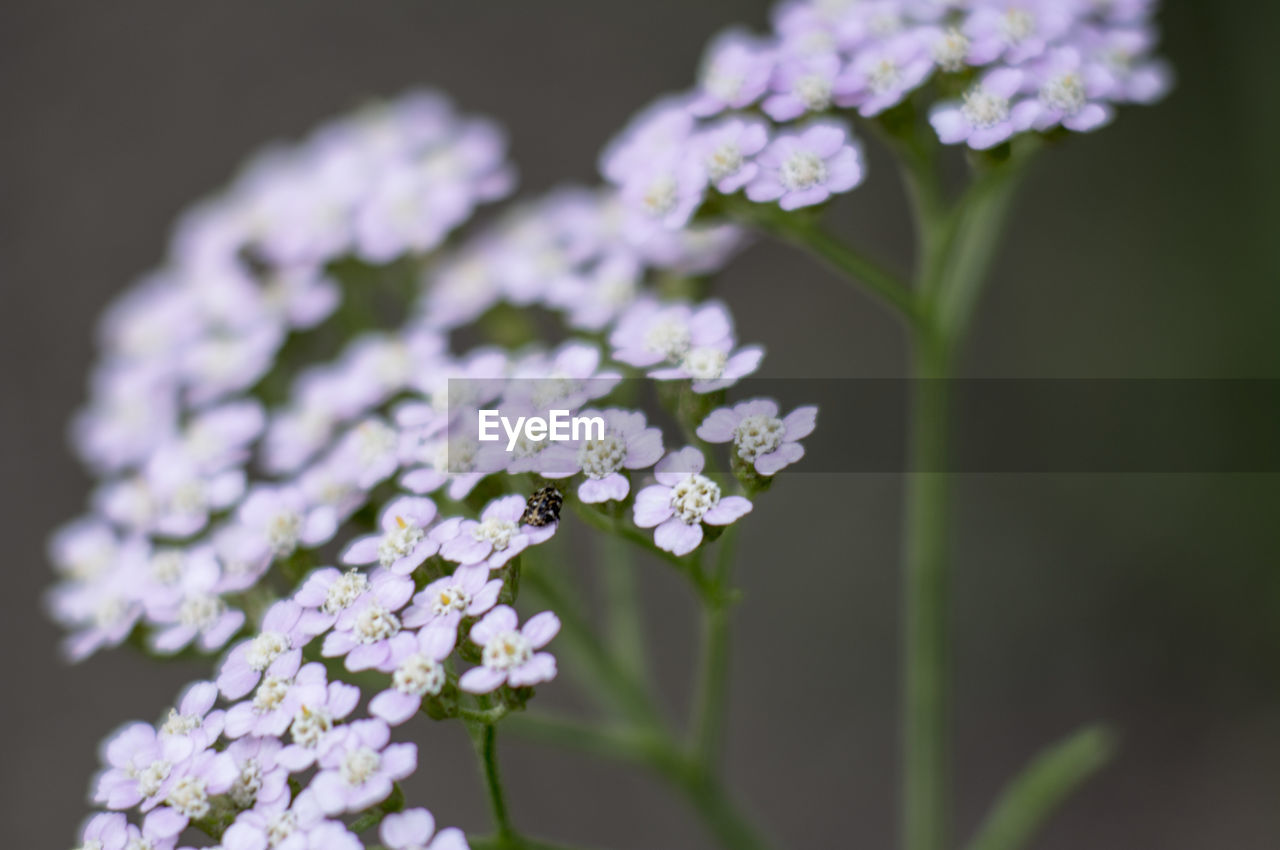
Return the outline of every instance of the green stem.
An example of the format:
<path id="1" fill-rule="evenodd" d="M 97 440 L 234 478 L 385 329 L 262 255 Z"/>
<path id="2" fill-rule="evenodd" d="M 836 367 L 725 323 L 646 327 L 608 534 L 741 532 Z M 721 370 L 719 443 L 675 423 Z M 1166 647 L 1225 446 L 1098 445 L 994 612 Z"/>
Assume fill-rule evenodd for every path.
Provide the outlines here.
<path id="1" fill-rule="evenodd" d="M 981 292 L 1022 167 L 1037 144 L 1033 141 L 1015 147 L 1007 161 L 991 164 L 947 214 L 939 216 L 932 208 L 921 212 L 922 253 L 916 288 L 922 300 L 921 320 L 910 329 L 913 359 L 911 429 L 904 529 L 903 838 L 905 850 L 942 850 L 947 846 L 951 803 L 948 720 L 951 659 L 948 646 L 948 426 L 953 353 L 968 328 L 969 317 Z"/>
<path id="2" fill-rule="evenodd" d="M 1015 139 L 1007 160 L 985 166 L 960 199 L 948 218 L 942 223 L 944 251 L 936 268 L 927 269 L 929 287 L 925 292 L 936 297 L 936 316 L 939 328 L 952 340 L 962 339 L 978 299 L 985 285 L 989 269 L 1013 200 L 1029 162 L 1043 143 L 1032 134 Z"/>
<path id="3" fill-rule="evenodd" d="M 558 613 L 562 624 L 562 636 L 582 663 L 581 669 L 600 689 L 590 688 L 591 692 L 608 694 L 617 708 L 636 723 L 652 726 L 658 725 L 658 715 L 644 687 L 630 676 L 625 669 L 616 663 L 591 627 L 545 575 L 540 564 L 535 567 L 531 564 L 524 577 L 533 592 Z"/>
<path id="4" fill-rule="evenodd" d="M 968 846 L 968 850 L 1018 850 L 1026 845 L 1060 804 L 1090 777 L 1107 763 L 1115 749 L 1115 736 L 1102 726 L 1092 726 L 1078 732 L 1040 753 L 1026 769 L 1008 784 L 977 834 Z"/>
<path id="5" fill-rule="evenodd" d="M 496 748 L 496 727 L 490 724 L 472 727 L 472 737 L 481 761 L 492 814 L 498 838 L 512 846 L 521 846 L 511 822 L 500 777 Z"/>
<path id="6" fill-rule="evenodd" d="M 533 713 L 511 717 L 507 722 L 513 730 L 545 744 L 573 748 L 601 757 L 611 758 L 646 766 L 653 770 L 673 788 L 683 794 L 708 829 L 726 850 L 768 850 L 768 846 L 736 807 L 715 772 L 704 769 L 697 759 L 687 755 L 665 735 L 647 730 L 634 730 L 623 727 L 603 727 L 545 714 Z"/>
<path id="7" fill-rule="evenodd" d="M 582 504 L 574 500 L 570 503 L 578 516 L 597 529 L 624 539 L 645 551 L 658 557 L 675 567 L 678 571 L 690 579 L 698 593 L 704 597 L 714 592 L 710 581 L 702 572 L 695 558 L 677 556 L 656 546 L 652 538 L 652 533 L 630 525 L 624 518 L 613 518 L 605 515 L 591 506 Z"/>
<path id="8" fill-rule="evenodd" d="M 649 675 L 644 631 L 640 611 L 640 598 L 635 563 L 625 542 L 611 535 L 599 534 L 596 540 L 599 550 L 608 621 L 609 646 L 618 664 L 630 678 L 646 689 Z"/>
<path id="9" fill-rule="evenodd" d="M 947 585 L 946 548 L 948 479 L 945 470 L 950 349 L 937 333 L 921 331 L 914 335 L 913 421 L 907 486 L 904 544 L 904 752 L 903 838 L 906 850 L 941 850 L 946 844 L 949 803 L 947 722 L 949 654 L 947 643 Z"/>
<path id="10" fill-rule="evenodd" d="M 660 750 L 670 744 L 661 733 L 624 725 L 600 725 L 542 712 L 531 711 L 513 716 L 506 721 L 506 726 L 512 733 L 549 746 L 571 748 L 603 758 L 646 764 L 657 758 Z"/>
<path id="11" fill-rule="evenodd" d="M 851 282 L 859 284 L 881 301 L 892 308 L 911 326 L 921 319 L 920 305 L 914 293 L 894 274 L 831 235 L 810 217 L 802 213 L 790 213 L 770 204 L 757 204 L 734 198 L 725 198 L 727 212 L 731 217 L 767 232 L 810 252 Z"/>
<path id="12" fill-rule="evenodd" d="M 701 682 L 694 709 L 693 750 L 698 763 L 707 771 L 715 772 L 721 760 L 727 723 L 726 711 L 728 690 L 730 637 L 730 612 L 723 592 L 729 581 L 736 538 L 736 527 L 729 527 L 720 540 L 712 582 L 718 592 L 703 598 Z"/>

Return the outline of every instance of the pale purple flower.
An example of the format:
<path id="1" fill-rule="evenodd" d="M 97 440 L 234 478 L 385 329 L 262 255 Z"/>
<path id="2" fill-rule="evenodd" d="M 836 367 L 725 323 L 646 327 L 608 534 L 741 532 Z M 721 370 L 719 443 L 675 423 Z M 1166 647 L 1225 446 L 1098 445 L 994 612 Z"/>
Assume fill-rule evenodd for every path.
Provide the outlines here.
<path id="1" fill-rule="evenodd" d="M 390 660 L 393 665 L 392 687 L 378 694 L 369 703 L 369 713 L 393 725 L 399 725 L 407 721 L 420 709 L 423 698 L 440 694 L 448 677 L 443 663 L 453 650 L 456 639 L 456 624 L 447 624 L 438 620 L 416 632 L 402 632 L 390 640 Z"/>
<path id="2" fill-rule="evenodd" d="M 774 30 L 780 38 L 780 53 L 789 57 L 821 56 L 830 54 L 838 47 L 836 33 L 842 21 L 851 9 L 855 9 L 859 4 L 819 3 L 792 0 L 775 5 L 771 15 Z"/>
<path id="3" fill-rule="evenodd" d="M 933 70 L 934 63 L 925 34 L 917 31 L 910 31 L 862 49 L 835 81 L 833 88 L 835 102 L 841 106 L 858 108 L 859 113 L 865 117 L 872 117 L 901 102 L 909 94 L 923 84 Z"/>
<path id="4" fill-rule="evenodd" d="M 323 665 L 317 662 L 304 664 L 293 676 L 266 675 L 258 685 L 253 697 L 231 706 L 226 712 L 225 733 L 228 738 L 235 739 L 248 735 L 278 737 L 284 734 L 303 705 L 323 705 L 327 699 L 328 687 L 327 676 Z"/>
<path id="5" fill-rule="evenodd" d="M 686 226 L 704 199 L 708 176 L 703 164 L 690 145 L 686 145 L 663 156 L 637 164 L 629 170 L 620 184 L 620 194 L 627 206 L 642 216 L 637 235 L 647 233 L 647 225 L 656 225 L 668 229 L 678 229 Z"/>
<path id="6" fill-rule="evenodd" d="M 719 191 L 726 194 L 734 193 L 748 184 L 758 174 L 759 166 L 753 159 L 765 146 L 769 139 L 769 130 L 762 120 L 736 117 L 724 119 L 700 131 L 691 142 L 693 149 L 700 158 L 708 180 Z"/>
<path id="7" fill-rule="evenodd" d="M 563 344 L 550 354 L 536 352 L 513 364 L 501 406 L 526 406 L 539 413 L 553 409 L 572 409 L 610 393 L 622 378 L 616 370 L 600 368 L 601 354 L 597 345 L 574 341 Z"/>
<path id="8" fill-rule="evenodd" d="M 161 815 L 153 818 L 154 812 L 145 818 L 141 827 L 133 824 L 128 825 L 127 832 L 126 850 L 134 850 L 134 848 L 146 848 L 146 850 L 175 850 L 177 839 L 177 835 L 162 835 L 161 832 L 166 832 L 165 816 Z"/>
<path id="9" fill-rule="evenodd" d="M 97 778 L 93 800 L 111 809 L 121 810 L 143 805 L 148 811 L 158 803 L 165 783 L 177 765 L 191 758 L 196 750 L 191 738 L 179 736 L 161 736 L 151 724 L 137 722 L 126 725 L 104 741 L 102 759 L 106 766 Z"/>
<path id="10" fill-rule="evenodd" d="M 97 813 L 87 820 L 81 832 L 81 850 L 124 850 L 129 837 L 127 817 L 121 813 Z"/>
<path id="11" fill-rule="evenodd" d="M 964 70 L 970 62 L 971 41 L 958 26 L 936 27 L 924 27 L 919 30 L 921 37 L 927 40 L 931 58 L 940 70 L 950 73 L 957 73 Z"/>
<path id="12" fill-rule="evenodd" d="M 121 529 L 129 533 L 136 534 L 151 531 L 163 508 L 144 475 L 137 474 L 104 482 L 94 489 L 90 500 L 94 509 Z"/>
<path id="13" fill-rule="evenodd" d="M 617 185 L 622 185 L 635 173 L 643 170 L 653 161 L 668 158 L 682 150 L 694 128 L 695 119 L 688 109 L 688 100 L 684 97 L 666 97 L 655 102 L 636 115 L 624 130 L 607 145 L 600 158 L 600 170 L 607 179 Z"/>
<path id="14" fill-rule="evenodd" d="M 222 850 L 322 850 L 363 850 L 364 844 L 340 822 L 327 819 L 312 793 L 305 789 L 290 803 L 287 794 L 267 805 L 262 805 L 239 813 L 223 835 L 221 841 Z"/>
<path id="15" fill-rule="evenodd" d="M 347 473 L 346 477 L 361 488 L 367 490 L 394 474 L 398 469 L 406 453 L 407 442 L 395 427 L 378 417 L 370 417 L 347 431 L 342 437 L 333 451 L 333 462 Z"/>
<path id="16" fill-rule="evenodd" d="M 425 461 L 425 465 L 412 469 L 401 476 L 400 483 L 405 489 L 416 494 L 430 493 L 447 484 L 445 492 L 449 499 L 460 501 L 470 493 L 478 483 L 489 475 L 504 469 L 511 458 L 499 444 L 481 446 L 473 433 L 458 433 L 459 428 L 451 428 L 449 433 L 423 443 L 417 451 L 418 458 Z"/>
<path id="17" fill-rule="evenodd" d="M 455 630 L 463 617 L 477 617 L 489 611 L 496 603 L 503 584 L 500 578 L 489 579 L 489 567 L 484 562 L 467 566 L 460 566 L 450 575 L 436 579 L 413 597 L 413 603 L 403 614 L 402 625 L 407 629 L 429 626 Z"/>
<path id="18" fill-rule="evenodd" d="M 452 827 L 436 832 L 434 819 L 430 812 L 423 808 L 414 808 L 387 815 L 379 826 L 379 836 L 383 845 L 389 850 L 470 850 L 463 831 Z"/>
<path id="19" fill-rule="evenodd" d="M 185 456 L 204 474 L 218 473 L 230 466 L 242 464 L 248 458 L 248 448 L 262 433 L 265 427 L 266 418 L 261 404 L 254 400 L 240 399 L 201 412 L 184 428 L 180 437 Z"/>
<path id="20" fill-rule="evenodd" d="M 63 642 L 63 652 L 73 661 L 81 660 L 102 647 L 118 645 L 129 635 L 143 614 L 144 608 L 138 596 L 138 589 L 144 579 L 150 549 L 144 539 L 130 538 L 113 550 L 104 548 L 93 554 L 91 546 L 106 545 L 106 540 L 95 534 L 95 540 L 82 539 L 86 548 L 77 552 L 76 556 L 91 559 L 78 562 L 77 567 L 92 570 L 83 580 L 61 583 L 52 589 L 47 599 L 50 613 L 73 631 Z M 110 561 L 99 561 L 99 557 L 109 557 Z"/>
<path id="21" fill-rule="evenodd" d="M 252 587 L 271 565 L 272 557 L 270 549 L 263 546 L 262 536 L 258 530 L 233 522 L 215 527 L 209 538 L 223 571 L 219 584 L 223 592 L 235 592 Z"/>
<path id="22" fill-rule="evenodd" d="M 440 554 L 446 559 L 464 565 L 484 563 L 491 569 L 498 569 L 530 545 L 543 543 L 555 534 L 558 523 L 552 523 L 542 526 L 530 526 L 522 522 L 526 499 L 520 495 L 510 495 L 493 500 L 484 508 L 479 520 L 456 518 L 445 520 L 433 532 L 441 542 Z"/>
<path id="23" fill-rule="evenodd" d="M 998 68 L 989 72 L 966 92 L 962 101 L 946 101 L 935 104 L 931 109 L 929 119 L 939 138 L 945 144 L 967 143 L 969 147 L 978 150 L 991 148 L 1007 140 L 1015 133 L 1028 129 L 1030 123 L 1029 116 L 1013 113 L 1010 102 L 1020 91 L 1025 76 L 1021 70 L 1010 68 Z"/>
<path id="24" fill-rule="evenodd" d="M 382 510 L 379 522 L 382 532 L 360 537 L 353 541 L 342 554 L 342 563 L 362 565 L 377 562 L 395 575 L 408 575 L 439 549 L 438 542 L 428 535 L 429 526 L 436 516 L 436 506 L 430 499 L 422 497 L 400 497 L 388 503 Z"/>
<path id="25" fill-rule="evenodd" d="M 1040 132 L 1058 125 L 1077 132 L 1088 132 L 1101 128 L 1113 118 L 1113 108 L 1103 100 L 1112 88 L 1111 76 L 1100 67 L 1085 62 L 1080 52 L 1073 48 L 1061 48 L 1052 51 L 1034 64 L 1028 72 L 1029 83 L 1036 87 L 1037 97 L 1019 102 L 1012 110 L 1015 123 L 1032 127 Z"/>
<path id="26" fill-rule="evenodd" d="M 221 667 L 217 681 L 220 690 L 226 699 L 238 699 L 253 689 L 264 674 L 281 678 L 291 677 L 299 668 L 302 656 L 301 647 L 313 636 L 300 623 L 302 608 L 293 600 L 281 600 L 272 605 L 264 615 L 259 634 L 236 645 L 230 652 Z"/>
<path id="27" fill-rule="evenodd" d="M 733 337 L 732 324 L 727 309 L 718 301 L 706 302 L 694 308 L 686 304 L 664 304 L 648 298 L 641 298 L 623 313 L 610 336 L 614 359 L 633 366 L 643 368 L 666 362 L 679 363 L 690 350 L 697 348 L 731 348 Z"/>
<path id="28" fill-rule="evenodd" d="M 630 491 L 630 482 L 622 470 L 636 470 L 651 467 L 663 456 L 662 429 L 647 426 L 645 415 L 641 412 L 611 408 L 603 411 L 583 410 L 578 415 L 585 417 L 598 417 L 604 420 L 605 430 L 601 439 L 585 439 L 554 444 L 542 455 L 539 473 L 548 478 L 560 478 L 583 472 L 585 479 L 578 487 L 578 496 L 585 504 L 625 499 Z"/>
<path id="29" fill-rule="evenodd" d="M 417 746 L 411 743 L 388 744 L 390 733 L 388 725 L 378 718 L 355 722 L 335 731 L 333 744 L 319 759 L 319 771 L 308 788 L 324 813 L 332 815 L 348 812 L 358 812 L 383 800 L 391 793 L 394 782 L 410 775 L 417 766 Z"/>
<path id="30" fill-rule="evenodd" d="M 763 349 L 758 346 L 747 346 L 735 350 L 731 347 L 710 346 L 694 348 L 688 351 L 676 366 L 656 369 L 647 373 L 649 377 L 659 380 L 690 380 L 692 390 L 696 393 L 709 393 L 732 385 L 739 379 L 756 371 L 763 357 Z"/>
<path id="31" fill-rule="evenodd" d="M 1085 30 L 1077 41 L 1091 60 L 1104 70 L 1109 80 L 1106 97 L 1114 102 L 1148 104 L 1156 102 L 1168 92 L 1173 83 L 1173 71 L 1165 60 L 1150 56 L 1157 40 L 1155 28 L 1148 26 L 1093 29 Z"/>
<path id="32" fill-rule="evenodd" d="M 402 628 L 398 613 L 409 601 L 414 589 L 413 581 L 385 572 L 373 576 L 368 588 L 338 614 L 334 627 L 323 642 L 322 653 L 325 657 L 344 656 L 345 667 L 353 672 L 375 668 L 388 671 L 390 660 L 389 642 Z"/>
<path id="33" fill-rule="evenodd" d="M 638 258 L 629 251 L 615 250 L 582 272 L 569 278 L 547 294 L 548 305 L 567 313 L 566 320 L 571 327 L 591 331 L 600 331 L 614 319 L 622 309 L 634 301 L 642 280 L 644 269 Z"/>
<path id="34" fill-rule="evenodd" d="M 798 441 L 809 435 L 816 425 L 817 408 L 812 406 L 801 407 L 780 419 L 777 404 L 769 399 L 755 399 L 712 411 L 697 429 L 697 437 L 709 443 L 733 443 L 733 450 L 740 459 L 753 466 L 759 475 L 772 476 L 783 468 L 800 460 L 804 454 L 804 448 Z"/>
<path id="35" fill-rule="evenodd" d="M 715 36 L 706 48 L 698 78 L 698 95 L 688 107 L 690 112 L 700 116 L 712 115 L 727 109 L 743 109 L 755 103 L 767 90 L 773 72 L 776 54 L 774 49 L 767 41 L 736 29 L 732 29 Z"/>
<path id="36" fill-rule="evenodd" d="M 281 802 L 287 803 L 291 797 L 288 783 L 289 771 L 276 760 L 283 746 L 277 736 L 262 737 L 247 737 L 231 742 L 225 751 L 234 764 L 237 774 L 227 793 L 235 805 L 242 808 L 278 806 Z"/>
<path id="37" fill-rule="evenodd" d="M 289 728 L 291 743 L 283 748 L 277 756 L 277 761 L 293 774 L 309 769 L 332 745 L 343 726 L 334 726 L 337 722 L 349 716 L 359 703 L 361 692 L 356 686 L 332 680 L 322 692 L 309 689 L 294 715 Z"/>
<path id="38" fill-rule="evenodd" d="M 255 545 L 268 560 L 288 557 L 301 545 L 309 548 L 327 542 L 336 531 L 335 519 L 331 512 L 318 510 L 297 487 L 289 486 L 275 487 L 267 485 L 258 485 L 252 489 L 237 510 L 238 524 L 249 532 Z"/>
<path id="39" fill-rule="evenodd" d="M 634 507 L 634 522 L 642 528 L 655 528 L 654 542 L 657 546 L 678 556 L 688 554 L 699 546 L 703 538 L 703 523 L 720 526 L 730 524 L 752 510 L 752 502 L 741 496 L 722 496 L 720 485 L 701 474 L 706 460 L 697 448 L 687 447 L 668 455 L 656 466 L 655 475 L 658 483 L 645 488 L 637 494 Z"/>
<path id="40" fill-rule="evenodd" d="M 366 594 L 374 583 L 399 584 L 412 590 L 412 579 L 379 569 L 371 575 L 354 568 L 344 572 L 332 567 L 323 567 L 312 572 L 294 595 L 294 600 L 304 608 L 301 620 L 302 628 L 309 633 L 318 635 L 332 628 L 340 614 Z"/>
<path id="41" fill-rule="evenodd" d="M 963 31 L 971 42 L 969 60 L 971 64 L 985 65 L 1001 59 L 1013 66 L 1039 56 L 1047 47 L 1065 34 L 1075 21 L 1074 4 L 1057 0 L 988 0 L 981 4 L 977 4 L 965 21 Z"/>
<path id="42" fill-rule="evenodd" d="M 184 691 L 175 707 L 171 709 L 158 730 L 161 737 L 185 738 L 191 743 L 193 750 L 202 750 L 212 746 L 224 730 L 225 711 L 212 709 L 218 697 L 218 688 L 213 682 L 201 681 L 190 684 Z"/>
<path id="43" fill-rule="evenodd" d="M 118 536 L 109 523 L 94 515 L 88 515 L 67 523 L 57 529 L 49 541 L 48 554 L 51 562 L 58 571 L 69 578 L 87 580 L 104 573 L 116 563 L 122 545 Z"/>
<path id="44" fill-rule="evenodd" d="M 278 324 L 265 322 L 240 335 L 210 335 L 198 340 L 185 350 L 180 365 L 187 386 L 186 396 L 189 403 L 197 406 L 213 402 L 233 393 L 248 389 L 270 369 L 284 339 L 284 333 Z"/>
<path id="45" fill-rule="evenodd" d="M 164 805 L 157 806 L 147 817 L 144 828 L 163 838 L 178 836 L 191 820 L 198 820 L 207 816 L 212 810 L 211 797 L 227 792 L 240 774 L 229 753 L 204 750 L 174 765 L 160 784 L 157 792 L 151 799 Z M 144 800 L 143 810 L 154 804 Z"/>
<path id="46" fill-rule="evenodd" d="M 264 311 L 277 317 L 295 329 L 303 330 L 313 328 L 332 314 L 341 301 L 341 289 L 338 283 L 316 266 L 303 266 L 274 269 L 262 283 L 262 307 Z"/>
<path id="47" fill-rule="evenodd" d="M 310 504 L 314 505 L 318 524 L 330 524 L 338 528 L 368 501 L 369 490 L 358 484 L 346 459 L 333 453 L 311 465 L 296 478 L 296 485 Z"/>
<path id="48" fill-rule="evenodd" d="M 500 249 L 496 244 L 499 240 L 491 233 L 486 231 L 459 250 L 428 267 L 426 271 L 425 320 L 433 327 L 440 329 L 451 329 L 470 323 L 482 315 L 498 301 L 501 295 L 494 254 Z"/>
<path id="49" fill-rule="evenodd" d="M 415 163 L 405 161 L 396 164 L 381 174 L 371 188 L 368 199 L 360 206 L 354 222 L 355 254 L 374 265 L 386 263 L 405 253 L 423 253 L 438 245 L 448 231 L 465 214 L 470 199 L 456 193 L 442 192 L 434 185 L 430 174 Z"/>
<path id="50" fill-rule="evenodd" d="M 511 607 L 500 604 L 470 629 L 470 640 L 482 648 L 482 666 L 470 669 L 459 678 L 459 688 L 470 693 L 489 693 L 505 683 L 514 688 L 525 687 L 552 680 L 557 673 L 555 657 L 548 653 L 538 651 L 553 639 L 560 629 L 560 622 L 553 612 L 543 612 L 531 618 L 519 630 L 517 613 Z"/>
<path id="51" fill-rule="evenodd" d="M 791 210 L 823 202 L 832 195 L 849 191 L 863 180 L 862 158 L 859 145 L 843 124 L 831 121 L 820 121 L 796 131 L 779 134 L 757 158 L 761 171 L 746 188 L 746 195 L 751 201 L 764 202 L 777 201 L 784 210 Z"/>
<path id="52" fill-rule="evenodd" d="M 273 474 L 294 473 L 322 449 L 331 437 L 338 422 L 338 415 L 332 408 L 332 397 L 320 391 L 338 383 L 330 373 L 321 370 L 303 372 L 294 383 L 295 398 L 289 407 L 275 411 L 263 441 L 261 457 L 265 470 Z"/>
<path id="53" fill-rule="evenodd" d="M 400 334 L 376 332 L 362 335 L 349 344 L 343 354 L 344 372 L 344 408 L 341 412 L 345 418 L 353 418 L 381 404 L 410 385 L 418 366 L 410 341 Z"/>
<path id="54" fill-rule="evenodd" d="M 775 93 L 765 98 L 761 106 L 764 112 L 777 122 L 789 122 L 809 113 L 823 112 L 831 106 L 834 82 L 840 70 L 840 60 L 833 54 L 820 54 L 815 56 L 795 57 L 781 61 L 774 73 L 771 85 Z"/>
<path id="55" fill-rule="evenodd" d="M 179 408 L 175 378 L 164 365 L 149 363 L 142 367 L 109 362 L 96 368 L 91 376 L 89 404 L 77 414 L 72 423 L 72 436 L 77 450 L 83 460 L 97 471 L 115 472 L 145 460 L 156 446 L 172 436 L 176 430 Z"/>
<path id="56" fill-rule="evenodd" d="M 210 652 L 223 646 L 244 625 L 245 617 L 243 611 L 229 607 L 220 595 L 226 588 L 222 579 L 222 569 L 215 556 L 212 545 L 201 545 L 188 550 L 160 550 L 152 554 L 150 562 L 151 576 L 159 586 L 152 587 L 143 599 L 148 619 L 159 627 L 149 637 L 149 645 L 159 653 L 172 654 L 196 640 L 201 651 Z"/>

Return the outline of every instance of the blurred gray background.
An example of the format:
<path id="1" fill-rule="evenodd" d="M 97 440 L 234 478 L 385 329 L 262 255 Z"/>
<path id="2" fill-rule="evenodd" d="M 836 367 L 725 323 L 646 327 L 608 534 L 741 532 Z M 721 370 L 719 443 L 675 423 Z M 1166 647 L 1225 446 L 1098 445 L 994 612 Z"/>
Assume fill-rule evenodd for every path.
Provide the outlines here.
<path id="1" fill-rule="evenodd" d="M 64 423 L 82 396 L 94 318 L 105 302 L 160 258 L 170 221 L 185 205 L 221 184 L 249 151 L 374 96 L 425 82 L 450 92 L 464 109 L 496 115 L 509 129 L 525 192 L 593 178 L 595 152 L 628 115 L 658 93 L 688 84 L 704 40 L 728 22 L 764 25 L 766 3 L 699 0 L 632 2 L 38 2 L 0 4 L 0 287 L 4 376 L 2 521 L 9 573 L 1 603 L 0 814 L 5 847 L 54 848 L 72 844 L 100 737 L 128 718 L 152 718 L 203 665 L 158 665 L 118 650 L 69 669 L 38 601 L 50 575 L 42 550 L 48 529 L 81 509 L 87 482 L 65 448 Z M 1060 813 L 1034 845 L 1042 850 L 1228 847 L 1255 850 L 1280 846 L 1280 526 L 1277 476 L 967 476 L 957 481 L 955 531 L 956 773 L 959 834 L 968 836 L 1002 783 L 1042 746 L 1087 721 L 1110 720 L 1124 737 L 1118 760 Z M 1180 73 L 1176 94 L 1158 108 L 1125 110 L 1116 126 L 1044 156 L 1029 180 L 963 365 L 967 375 L 1034 377 L 1279 377 L 1280 296 L 1276 17 L 1272 3 L 1207 1 L 1168 3 L 1166 49 Z M 746 526 L 730 736 L 730 774 L 741 801 L 782 847 L 887 848 L 895 836 L 899 477 L 799 474 L 782 479 Z M 896 376 L 905 368 L 899 331 L 878 308 L 790 250 L 760 244 L 716 284 L 733 305 L 743 338 L 768 345 L 767 377 Z M 538 835 L 621 850 L 710 846 L 694 818 L 653 779 L 582 758 L 511 743 L 504 756 L 516 821 Z M 484 802 L 460 728 L 423 729 L 423 771 L 410 790 L 446 823 L 487 830 Z M 908 225 L 892 166 L 873 150 L 871 180 L 833 212 L 831 225 L 895 263 L 909 257 Z M 686 592 L 656 563 L 646 571 L 650 632 L 673 713 L 684 706 L 694 634 Z M 855 411 L 826 410 L 820 426 L 834 429 Z"/>

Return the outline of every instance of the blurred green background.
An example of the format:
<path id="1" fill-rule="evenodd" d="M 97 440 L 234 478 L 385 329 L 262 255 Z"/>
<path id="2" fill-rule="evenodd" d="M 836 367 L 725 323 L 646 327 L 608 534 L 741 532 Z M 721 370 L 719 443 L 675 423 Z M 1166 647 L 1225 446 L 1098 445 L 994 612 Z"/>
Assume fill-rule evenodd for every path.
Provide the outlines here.
<path id="1" fill-rule="evenodd" d="M 159 261 L 169 223 L 182 207 L 223 182 L 248 151 L 373 96 L 423 82 L 449 91 L 464 109 L 492 114 L 509 126 L 525 192 L 594 178 L 595 152 L 628 115 L 658 93 L 688 84 L 705 39 L 731 21 L 763 26 L 765 3 L 705 0 L 382 3 L 21 2 L 0 5 L 0 212 L 4 387 L 4 534 L 10 563 L 0 622 L 4 667 L 0 816 L 10 847 L 61 847 L 71 842 L 101 737 L 127 718 L 154 716 L 202 666 L 157 665 L 118 651 L 68 669 L 37 601 L 50 576 L 42 551 L 47 530 L 82 507 L 87 483 L 65 448 L 64 423 L 82 395 L 96 313 L 134 277 Z M 1061 812 L 1035 846 L 1044 850 L 1224 847 L 1255 850 L 1280 846 L 1280 479 L 1265 475 L 969 476 L 956 482 L 955 619 L 958 828 L 967 836 L 1002 783 L 1041 747 L 1087 721 L 1110 720 L 1123 736 L 1119 759 Z M 1162 21 L 1179 85 L 1163 105 L 1124 110 L 1115 126 L 1052 151 L 1037 164 L 1023 193 L 964 360 L 964 374 L 985 377 L 1280 377 L 1280 180 L 1276 180 L 1280 93 L 1275 4 L 1206 0 L 1168 3 Z M 786 847 L 889 847 L 895 830 L 899 477 L 809 474 L 783 478 L 746 527 L 730 737 L 732 778 L 752 813 Z M 715 284 L 737 314 L 742 338 L 766 343 L 768 377 L 900 376 L 905 364 L 899 331 L 880 309 L 788 249 L 760 243 Z M 516 818 L 535 832 L 622 850 L 707 845 L 694 820 L 648 778 L 523 744 L 505 754 Z M 445 822 L 484 829 L 484 805 L 461 730 L 423 729 L 424 765 L 410 790 Z M 894 263 L 909 257 L 908 222 L 893 167 L 874 149 L 870 182 L 832 210 L 831 227 Z M 654 647 L 673 711 L 685 704 L 692 632 L 684 589 L 654 563 L 646 593 Z M 857 410 L 827 409 L 819 427 L 836 428 Z M 569 687 L 544 689 L 548 700 L 573 702 Z"/>

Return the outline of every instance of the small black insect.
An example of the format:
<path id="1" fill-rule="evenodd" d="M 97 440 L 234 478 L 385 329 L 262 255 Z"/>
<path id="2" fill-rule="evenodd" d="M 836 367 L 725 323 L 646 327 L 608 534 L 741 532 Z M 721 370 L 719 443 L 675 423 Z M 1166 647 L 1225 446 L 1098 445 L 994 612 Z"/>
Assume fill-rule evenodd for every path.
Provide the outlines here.
<path id="1" fill-rule="evenodd" d="M 521 518 L 522 522 L 531 526 L 540 527 L 559 521 L 563 499 L 562 494 L 553 486 L 544 486 L 533 493 L 527 501 L 526 506 Z"/>

